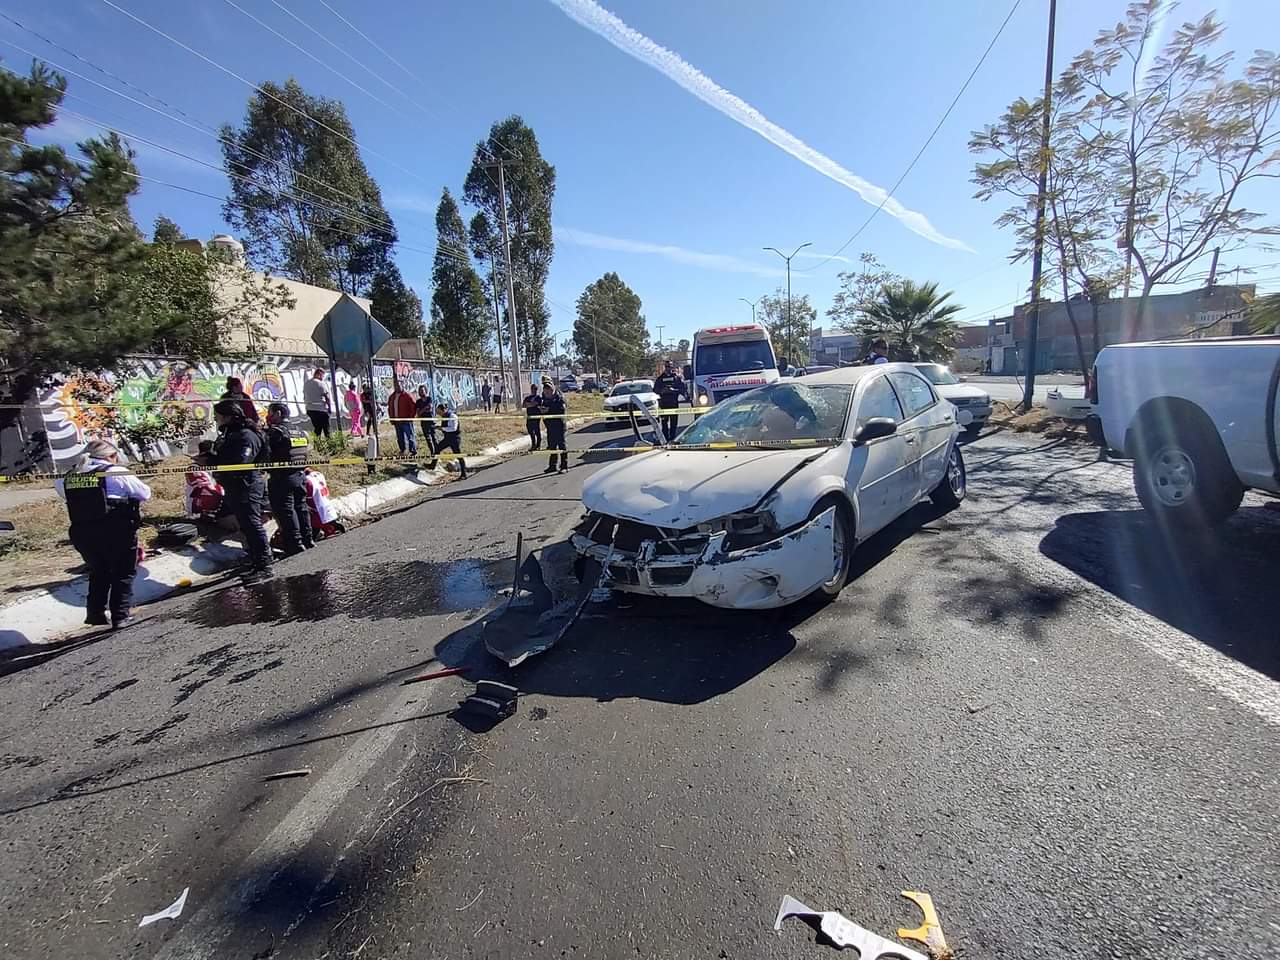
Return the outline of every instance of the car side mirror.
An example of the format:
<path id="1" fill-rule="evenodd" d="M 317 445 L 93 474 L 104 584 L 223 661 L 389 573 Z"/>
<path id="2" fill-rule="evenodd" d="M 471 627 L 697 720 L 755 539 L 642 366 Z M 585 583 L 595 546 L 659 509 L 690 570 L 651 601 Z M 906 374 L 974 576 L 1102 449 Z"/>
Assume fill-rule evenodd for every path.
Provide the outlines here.
<path id="1" fill-rule="evenodd" d="M 871 441 L 896 434 L 898 424 L 893 419 L 886 417 L 872 417 L 857 432 L 853 441 L 858 444 L 864 444 Z"/>

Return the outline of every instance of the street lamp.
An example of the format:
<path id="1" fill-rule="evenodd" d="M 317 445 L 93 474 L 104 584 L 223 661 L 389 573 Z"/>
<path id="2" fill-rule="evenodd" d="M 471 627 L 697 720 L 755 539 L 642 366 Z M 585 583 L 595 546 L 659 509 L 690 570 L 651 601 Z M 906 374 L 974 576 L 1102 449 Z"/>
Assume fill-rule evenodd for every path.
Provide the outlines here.
<path id="1" fill-rule="evenodd" d="M 759 302 L 740 297 L 738 299 L 742 302 L 748 303 L 752 311 L 752 320 L 754 324 L 756 321 L 756 303 Z"/>
<path id="2" fill-rule="evenodd" d="M 787 289 L 787 338 L 789 351 L 793 349 L 792 306 L 790 271 L 791 260 L 805 247 L 812 245 L 811 242 L 806 242 L 795 249 L 788 257 L 775 247 L 765 247 L 764 250 L 777 253 L 786 263 Z"/>
<path id="3" fill-rule="evenodd" d="M 549 335 L 552 345 L 552 350 L 556 351 L 559 345 L 557 339 L 560 334 L 573 333 L 573 328 L 566 328 L 561 330 L 554 332 Z M 556 367 L 556 372 L 557 382 L 560 378 L 560 366 L 557 362 Z M 555 356 L 558 357 L 560 353 L 556 353 Z"/>

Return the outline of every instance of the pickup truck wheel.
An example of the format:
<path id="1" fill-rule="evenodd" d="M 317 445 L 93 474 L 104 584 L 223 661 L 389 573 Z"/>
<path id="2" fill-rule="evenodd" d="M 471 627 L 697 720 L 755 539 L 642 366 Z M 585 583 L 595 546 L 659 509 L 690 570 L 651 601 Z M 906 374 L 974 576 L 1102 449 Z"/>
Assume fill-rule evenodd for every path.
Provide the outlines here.
<path id="1" fill-rule="evenodd" d="M 1140 434 L 1134 462 L 1134 487 L 1142 506 L 1150 513 L 1183 526 L 1199 526 L 1219 523 L 1235 512 L 1242 500 L 1244 489 L 1236 477 L 1217 440 L 1202 429 L 1186 428 Z"/>
<path id="2" fill-rule="evenodd" d="M 962 453 L 958 443 L 953 442 L 949 451 L 946 469 L 942 478 L 929 495 L 933 503 L 940 508 L 948 510 L 958 508 L 967 493 L 967 476 Z"/>

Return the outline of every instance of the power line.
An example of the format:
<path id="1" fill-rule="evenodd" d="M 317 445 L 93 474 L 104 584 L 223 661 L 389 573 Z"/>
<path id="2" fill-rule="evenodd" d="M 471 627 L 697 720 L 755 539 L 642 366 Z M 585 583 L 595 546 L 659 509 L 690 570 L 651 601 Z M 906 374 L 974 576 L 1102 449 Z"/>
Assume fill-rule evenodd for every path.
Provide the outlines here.
<path id="1" fill-rule="evenodd" d="M 381 159 L 414 178 L 430 185 L 426 179 L 414 171 L 400 164 L 383 154 L 361 145 L 356 139 L 337 130 L 271 93 L 227 67 L 121 7 L 112 0 L 100 0 L 105 4 L 123 14 L 140 25 L 153 32 L 242 83 L 264 96 L 353 145 L 357 148 Z"/>
<path id="2" fill-rule="evenodd" d="M 816 270 L 832 260 L 850 246 L 869 225 L 892 197 L 935 138 L 998 40 L 1022 1 L 1016 0 L 985 50 L 929 136 L 880 203 L 850 237 L 832 255 L 808 270 Z"/>

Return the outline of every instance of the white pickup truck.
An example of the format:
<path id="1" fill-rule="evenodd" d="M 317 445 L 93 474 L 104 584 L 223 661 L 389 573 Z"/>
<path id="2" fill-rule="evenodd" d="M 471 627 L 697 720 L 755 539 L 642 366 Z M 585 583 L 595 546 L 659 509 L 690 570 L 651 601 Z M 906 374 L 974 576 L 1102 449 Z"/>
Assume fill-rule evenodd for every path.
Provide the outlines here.
<path id="1" fill-rule="evenodd" d="M 1238 508 L 1246 488 L 1280 494 L 1280 458 L 1277 451 L 1280 410 L 1276 393 L 1280 380 L 1280 337 L 1267 336 L 1138 343 L 1108 346 L 1099 353 L 1089 387 L 1096 417 L 1091 430 L 1104 445 L 1134 460 L 1134 486 L 1144 508 L 1179 525 L 1203 525 L 1222 521 Z"/>

